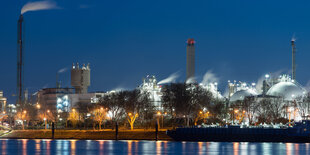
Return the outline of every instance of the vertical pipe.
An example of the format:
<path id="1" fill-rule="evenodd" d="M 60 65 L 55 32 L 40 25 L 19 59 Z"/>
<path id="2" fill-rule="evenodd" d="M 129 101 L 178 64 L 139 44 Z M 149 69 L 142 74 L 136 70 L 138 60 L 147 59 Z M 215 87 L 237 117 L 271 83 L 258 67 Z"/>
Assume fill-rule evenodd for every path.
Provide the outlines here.
<path id="1" fill-rule="evenodd" d="M 188 39 L 187 42 L 187 55 L 186 72 L 187 76 L 186 81 L 195 77 L 195 45 L 194 47 L 195 42 L 194 39 Z"/>
<path id="2" fill-rule="evenodd" d="M 296 78 L 296 69 L 295 58 L 296 48 L 295 44 L 295 40 L 293 40 L 291 41 L 292 49 L 292 80 L 294 80 L 295 82 Z"/>
<path id="3" fill-rule="evenodd" d="M 18 38 L 17 42 L 18 46 L 17 61 L 17 97 L 18 95 L 17 104 L 21 105 L 23 98 L 23 64 L 24 66 L 23 57 L 23 30 L 22 32 L 23 26 L 23 17 L 21 14 L 18 21 Z"/>

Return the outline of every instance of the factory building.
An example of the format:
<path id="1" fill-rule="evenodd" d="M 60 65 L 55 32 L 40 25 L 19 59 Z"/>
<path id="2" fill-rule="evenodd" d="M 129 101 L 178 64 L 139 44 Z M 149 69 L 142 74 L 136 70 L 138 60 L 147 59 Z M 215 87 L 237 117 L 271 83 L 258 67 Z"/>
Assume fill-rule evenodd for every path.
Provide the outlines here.
<path id="1" fill-rule="evenodd" d="M 78 103 L 85 104 L 97 103 L 99 100 L 104 94 L 105 93 L 97 92 L 90 93 L 88 92 L 88 88 L 90 85 L 90 68 L 88 63 L 87 67 L 84 63 L 81 68 L 77 62 L 76 66 L 74 63 L 71 69 L 71 84 L 73 88 L 63 88 L 59 85 L 55 88 L 47 88 L 39 90 L 36 94 L 36 103 L 40 105 L 41 109 L 46 110 L 50 110 L 60 112 L 70 112 L 72 108 L 77 107 Z"/>
<path id="2" fill-rule="evenodd" d="M 187 57 L 186 66 L 186 81 L 190 81 L 193 82 L 195 77 L 195 45 L 194 47 L 195 42 L 194 39 L 191 38 L 187 40 L 187 52 L 186 59 Z"/>
<path id="3" fill-rule="evenodd" d="M 152 102 L 156 109 L 157 110 L 162 110 L 162 103 L 161 96 L 162 98 L 161 86 L 159 85 L 158 84 L 156 79 L 155 76 L 151 76 L 147 75 L 147 77 L 143 79 L 143 83 L 139 86 L 139 89 L 143 92 L 148 92 L 149 94 L 149 98 L 151 102 Z"/>
<path id="4" fill-rule="evenodd" d="M 242 82 L 236 83 L 236 81 L 232 82 L 228 82 L 229 93 L 228 97 L 230 104 L 237 104 L 244 101 L 245 99 L 249 99 L 257 104 L 263 100 L 269 100 L 274 106 L 280 108 L 277 110 L 283 111 L 282 116 L 288 119 L 301 120 L 305 116 L 310 116 L 309 98 L 309 94 L 306 89 L 297 82 L 296 77 L 296 65 L 295 58 L 296 50 L 295 39 L 291 39 L 292 53 L 292 76 L 284 74 L 279 76 L 272 76 L 268 74 L 265 75 L 265 79 L 262 81 L 261 88 L 258 88 L 253 85 L 249 85 Z"/>
<path id="5" fill-rule="evenodd" d="M 7 101 L 7 97 L 6 99 L 3 95 L 3 91 L 1 89 L 0 94 L 0 98 L 1 112 L 6 111 L 6 109 L 7 105 L 6 107 Z"/>

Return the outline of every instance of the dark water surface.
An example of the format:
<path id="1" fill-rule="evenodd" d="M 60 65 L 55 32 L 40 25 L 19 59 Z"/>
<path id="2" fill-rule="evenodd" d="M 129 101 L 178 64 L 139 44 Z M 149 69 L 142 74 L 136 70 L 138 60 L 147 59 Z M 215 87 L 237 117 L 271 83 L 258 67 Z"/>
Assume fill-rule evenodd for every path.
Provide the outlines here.
<path id="1" fill-rule="evenodd" d="M 115 155 L 124 154 L 128 154 L 132 155 L 139 154 L 231 154 L 235 155 L 240 154 L 262 154 L 266 155 L 270 154 L 289 155 L 305 155 L 310 153 L 310 143 L 253 143 L 241 142 L 243 143 L 236 142 L 232 143 L 228 142 L 227 143 L 211 142 L 183 142 L 157 141 L 122 141 L 100 140 L 29 140 L 25 139 L 15 140 L 8 140 L 2 139 L 0 142 L 0 154 L 22 154 L 26 155 L 35 154 L 44 154 L 49 155 L 60 154 L 64 155 L 69 154 L 117 154 Z"/>

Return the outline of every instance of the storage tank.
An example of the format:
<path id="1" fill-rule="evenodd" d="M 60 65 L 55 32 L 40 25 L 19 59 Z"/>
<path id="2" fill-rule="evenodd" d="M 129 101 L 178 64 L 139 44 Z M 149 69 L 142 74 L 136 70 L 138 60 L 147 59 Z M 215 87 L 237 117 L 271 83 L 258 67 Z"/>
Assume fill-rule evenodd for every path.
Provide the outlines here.
<path id="1" fill-rule="evenodd" d="M 75 89 L 75 93 L 79 94 L 83 94 L 88 92 L 88 88 L 90 85 L 90 70 L 89 63 L 86 67 L 84 63 L 82 67 L 83 68 L 80 68 L 78 62 L 75 66 L 75 64 L 72 65 L 71 74 L 71 84 Z"/>

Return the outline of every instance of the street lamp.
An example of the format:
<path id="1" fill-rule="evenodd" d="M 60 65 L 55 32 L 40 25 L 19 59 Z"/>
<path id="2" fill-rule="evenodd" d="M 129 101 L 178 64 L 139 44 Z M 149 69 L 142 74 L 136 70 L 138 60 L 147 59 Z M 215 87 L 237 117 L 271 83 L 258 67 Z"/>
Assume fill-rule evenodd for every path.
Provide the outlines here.
<path id="1" fill-rule="evenodd" d="M 38 104 L 36 105 L 37 109 L 40 109 L 41 105 L 40 107 L 40 104 Z"/>
<path id="2" fill-rule="evenodd" d="M 161 115 L 161 112 L 159 110 L 157 113 L 158 118 L 157 116 L 157 123 L 160 128 L 160 126 L 159 119 Z M 163 124 L 163 115 L 162 117 L 162 126 Z"/>

